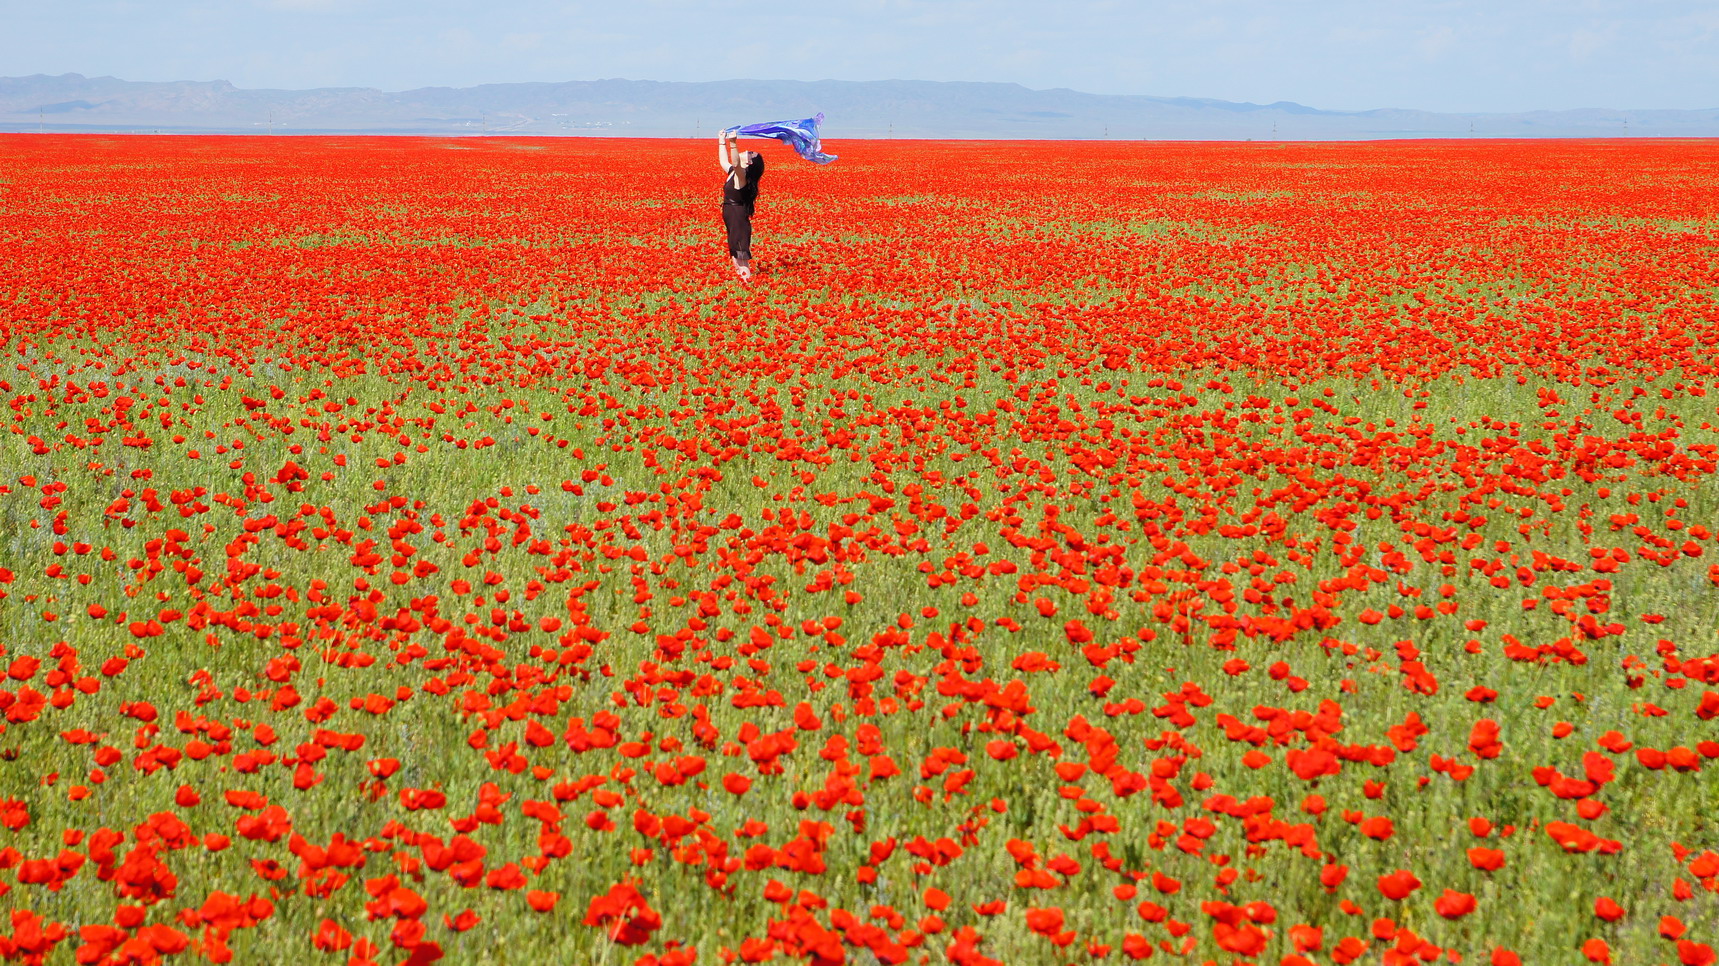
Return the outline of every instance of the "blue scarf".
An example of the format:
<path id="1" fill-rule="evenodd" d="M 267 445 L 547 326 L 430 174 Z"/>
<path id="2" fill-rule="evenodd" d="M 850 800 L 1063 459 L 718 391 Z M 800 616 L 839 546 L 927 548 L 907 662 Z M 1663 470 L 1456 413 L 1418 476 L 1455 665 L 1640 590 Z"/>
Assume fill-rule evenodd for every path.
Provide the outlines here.
<path id="1" fill-rule="evenodd" d="M 824 116 L 821 112 L 812 118 L 758 123 L 726 129 L 728 133 L 758 137 L 774 138 L 790 144 L 802 158 L 822 165 L 836 160 L 837 156 L 824 153 L 821 149 L 819 127 Z"/>

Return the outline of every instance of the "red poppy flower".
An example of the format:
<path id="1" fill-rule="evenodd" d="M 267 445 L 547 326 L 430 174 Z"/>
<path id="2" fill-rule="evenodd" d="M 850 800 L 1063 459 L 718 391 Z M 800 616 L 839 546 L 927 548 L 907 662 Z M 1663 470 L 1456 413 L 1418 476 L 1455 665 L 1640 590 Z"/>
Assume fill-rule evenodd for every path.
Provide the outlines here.
<path id="1" fill-rule="evenodd" d="M 1411 893 L 1420 887 L 1421 881 L 1412 873 L 1406 870 L 1398 870 L 1380 877 L 1378 881 L 1378 888 L 1381 895 L 1388 899 L 1399 901 L 1405 898 Z"/>

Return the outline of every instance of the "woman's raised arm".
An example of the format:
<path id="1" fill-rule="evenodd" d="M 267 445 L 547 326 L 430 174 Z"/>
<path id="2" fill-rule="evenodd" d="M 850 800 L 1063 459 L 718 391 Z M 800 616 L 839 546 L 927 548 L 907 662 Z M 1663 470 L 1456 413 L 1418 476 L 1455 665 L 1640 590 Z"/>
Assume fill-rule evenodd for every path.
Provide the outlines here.
<path id="1" fill-rule="evenodd" d="M 731 155 L 731 147 L 738 141 L 726 129 L 718 132 L 718 165 L 726 173 L 730 173 L 737 162 Z"/>

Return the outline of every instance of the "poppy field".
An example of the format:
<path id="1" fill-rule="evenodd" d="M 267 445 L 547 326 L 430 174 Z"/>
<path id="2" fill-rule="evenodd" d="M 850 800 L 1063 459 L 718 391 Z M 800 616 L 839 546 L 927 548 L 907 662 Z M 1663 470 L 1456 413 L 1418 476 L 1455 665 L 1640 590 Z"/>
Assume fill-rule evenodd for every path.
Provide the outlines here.
<path id="1" fill-rule="evenodd" d="M 766 142 L 751 285 L 735 281 L 721 241 L 720 176 L 704 141 L 0 136 L 0 963 L 1124 963 L 1716 963 L 1719 923 L 1719 142 L 1047 143 L 841 142 L 824 168 Z"/>

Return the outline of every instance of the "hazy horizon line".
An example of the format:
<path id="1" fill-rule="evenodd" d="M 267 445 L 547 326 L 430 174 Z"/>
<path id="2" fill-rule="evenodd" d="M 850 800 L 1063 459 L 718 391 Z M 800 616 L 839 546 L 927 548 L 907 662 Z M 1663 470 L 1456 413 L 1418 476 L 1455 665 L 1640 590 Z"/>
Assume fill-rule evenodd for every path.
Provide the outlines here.
<path id="1" fill-rule="evenodd" d="M 1102 93 L 1070 87 L 1032 87 L 1013 80 L 930 80 L 901 77 L 860 80 L 839 78 L 801 79 L 797 78 L 733 77 L 691 81 L 630 77 L 573 78 L 551 81 L 489 81 L 467 85 L 425 85 L 395 88 L 375 86 L 243 87 L 224 78 L 135 79 L 112 74 L 86 74 L 76 70 L 55 74 L 0 75 L 0 81 L 75 77 L 87 80 L 107 80 L 139 84 L 224 84 L 236 90 L 264 92 L 367 91 L 395 94 L 437 90 L 461 91 L 504 86 L 555 86 L 567 84 L 619 82 L 687 86 L 740 83 L 779 84 L 910 84 L 947 86 L 993 86 L 1012 87 L 1035 93 L 1065 92 L 1097 97 L 1142 98 L 1165 101 L 1187 101 L 1246 105 L 1260 108 L 1295 107 L 1331 114 L 1359 115 L 1383 111 L 1405 111 L 1463 117 L 1590 111 L 1673 111 L 1677 112 L 1719 110 L 1719 103 L 1707 108 L 1674 108 L 1639 105 L 1624 107 L 1596 104 L 1565 108 L 1530 107 L 1511 110 L 1445 111 L 1412 106 L 1390 105 L 1359 109 L 1324 108 L 1292 100 L 1244 101 L 1190 94 Z"/>

